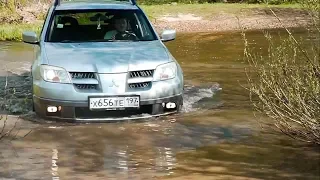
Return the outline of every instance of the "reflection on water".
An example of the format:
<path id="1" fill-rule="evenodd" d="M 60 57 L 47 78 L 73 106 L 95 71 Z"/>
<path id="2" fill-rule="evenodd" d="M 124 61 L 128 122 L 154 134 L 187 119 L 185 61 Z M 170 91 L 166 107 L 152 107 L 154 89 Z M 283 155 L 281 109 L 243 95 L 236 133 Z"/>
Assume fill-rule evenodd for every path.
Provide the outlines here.
<path id="1" fill-rule="evenodd" d="M 56 149 L 52 149 L 52 169 L 51 167 L 52 173 L 52 180 L 59 180 L 58 165 L 57 166 L 58 158 L 58 150 Z"/>
<path id="2" fill-rule="evenodd" d="M 33 55 L 33 46 L 23 43 L 13 42 L 0 42 L 0 65 L 1 63 L 0 70 L 0 76 L 3 76 L 5 72 L 10 72 L 16 74 L 22 74 L 22 73 L 30 71 Z"/>
<path id="3" fill-rule="evenodd" d="M 248 94 L 241 85 L 246 83 L 245 75 L 242 69 L 247 65 L 242 61 L 243 45 L 240 34 L 236 33 L 224 34 L 199 33 L 179 35 L 177 40 L 167 43 L 168 47 L 180 63 L 184 70 L 186 82 L 183 113 L 172 116 L 135 122 L 122 122 L 103 124 L 93 124 L 35 123 L 26 121 L 21 126 L 21 131 L 26 131 L 35 125 L 39 125 L 31 134 L 22 140 L 16 140 L 11 143 L 0 144 L 0 177 L 20 179 L 145 179 L 156 179 L 160 178 L 175 179 L 263 179 L 271 180 L 280 179 L 319 179 L 320 166 L 319 162 L 320 150 L 314 147 L 307 147 L 278 134 L 270 134 L 267 130 L 261 131 L 259 126 L 253 117 L 248 99 Z M 30 46 L 19 43 L 1 43 L 0 48 L 1 63 L 7 63 L 13 72 L 23 74 L 24 70 L 19 68 L 30 65 L 32 50 Z M 26 99 L 28 92 L 22 91 L 27 89 L 22 82 L 28 82 L 23 77 L 11 74 L 11 80 L 12 88 L 17 90 L 19 98 Z M 261 32 L 251 32 L 248 36 L 250 44 L 256 44 L 258 51 L 265 52 L 266 44 Z M 21 107 L 26 111 L 27 105 L 21 106 L 20 102 L 11 102 L 16 107 Z"/>
<path id="4" fill-rule="evenodd" d="M 207 176 L 220 176 L 224 179 L 233 179 L 238 177 L 247 178 L 270 179 L 316 179 L 316 173 L 320 170 L 318 165 L 319 153 L 313 147 L 304 147 L 280 136 L 266 133 L 254 133 L 244 128 L 226 127 L 210 127 L 193 123 L 193 126 L 179 122 L 172 123 L 167 121 L 153 122 L 154 126 L 145 126 L 147 123 L 137 123 L 133 124 L 127 123 L 102 125 L 98 127 L 94 125 L 60 126 L 62 128 L 48 128 L 44 127 L 35 131 L 23 140 L 13 142 L 12 145 L 16 152 L 16 156 L 13 150 L 1 144 L 1 150 L 0 171 L 0 177 L 23 179 L 107 179 L 151 179 L 158 177 L 191 177 L 195 179 L 203 178 Z M 308 163 L 299 166 L 301 159 Z"/>
<path id="5" fill-rule="evenodd" d="M 3 145 L 0 147 L 2 150 L 0 154 L 4 156 L 5 163 L 0 160 L 0 176 L 5 177 L 25 178 L 40 177 L 62 179 L 69 178 L 82 179 L 89 178 L 97 179 L 101 178 L 122 179 L 140 179 L 144 178 L 148 179 L 154 176 L 169 176 L 175 174 L 176 166 L 182 162 L 177 160 L 177 154 L 182 151 L 191 150 L 210 144 L 218 144 L 224 142 L 236 142 L 249 136 L 252 132 L 247 127 L 234 127 L 223 126 L 219 127 L 203 125 L 194 123 L 193 125 L 179 120 L 173 123 L 165 118 L 164 120 L 139 123 L 130 123 L 108 124 L 66 126 L 62 125 L 57 128 L 52 128 L 52 126 L 44 126 L 36 130 L 24 139 L 14 141 L 12 145 L 15 149 L 17 156 L 13 154 L 11 149 Z M 28 171 L 29 164 L 34 164 L 38 166 Z M 8 165 L 10 169 L 5 169 Z M 37 157 L 32 155 L 40 155 Z M 30 154 L 33 149 L 35 150 Z"/>

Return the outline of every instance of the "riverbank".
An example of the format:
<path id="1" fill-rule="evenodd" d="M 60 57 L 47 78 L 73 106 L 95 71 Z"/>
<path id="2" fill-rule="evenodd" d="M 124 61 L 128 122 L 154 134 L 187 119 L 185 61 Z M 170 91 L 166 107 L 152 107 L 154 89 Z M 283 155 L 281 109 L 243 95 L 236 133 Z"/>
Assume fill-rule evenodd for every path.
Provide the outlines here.
<path id="1" fill-rule="evenodd" d="M 252 4 L 229 4 L 217 3 L 215 4 L 180 4 L 158 5 L 141 5 L 141 7 L 146 13 L 159 33 L 164 29 L 171 28 L 176 29 L 178 33 L 183 32 L 202 32 L 225 31 L 230 31 L 239 30 L 240 26 L 248 30 L 280 28 L 284 26 L 289 27 L 299 27 L 308 25 L 310 22 L 308 19 L 308 14 L 297 5 L 276 5 L 270 6 L 280 19 L 283 24 L 279 22 L 266 5 Z M 0 40 L 21 41 L 21 35 L 24 30 L 31 30 L 40 33 L 41 27 L 43 20 L 40 19 L 43 15 L 46 9 L 42 7 L 42 12 L 34 13 L 32 8 L 24 11 L 20 11 L 21 21 L 20 23 L 8 23 L 0 25 Z"/>

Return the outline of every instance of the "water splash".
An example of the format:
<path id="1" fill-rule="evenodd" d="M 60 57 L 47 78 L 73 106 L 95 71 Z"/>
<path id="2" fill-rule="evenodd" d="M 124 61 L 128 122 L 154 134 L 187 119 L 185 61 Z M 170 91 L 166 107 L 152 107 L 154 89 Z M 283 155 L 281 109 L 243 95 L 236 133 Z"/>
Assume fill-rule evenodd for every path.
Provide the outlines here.
<path id="1" fill-rule="evenodd" d="M 200 105 L 199 103 L 204 102 L 211 102 L 211 105 L 209 106 L 213 105 L 215 106 L 219 104 L 220 102 L 215 101 L 215 100 L 214 96 L 218 96 L 218 92 L 222 90 L 223 89 L 219 86 L 220 85 L 216 83 L 208 86 L 199 86 L 201 87 L 191 85 L 187 85 L 185 86 L 183 98 L 184 102 L 183 101 L 184 104 L 182 110 L 182 112 L 192 112 L 197 110 L 201 107 L 205 107 Z M 201 100 L 206 100 L 204 101 Z M 207 108 L 209 107 L 208 105 Z"/>
<path id="2" fill-rule="evenodd" d="M 7 77 L 0 77 L 0 86 L 5 86 L 3 85 L 8 84 L 6 91 L 4 89 L 0 89 L 0 105 L 4 110 L 14 114 L 26 115 L 27 114 L 32 113 L 32 103 L 31 80 L 30 73 L 25 73 L 21 75 L 12 74 Z M 213 83 L 209 85 L 203 86 L 186 85 L 183 93 L 184 104 L 182 108 L 182 113 L 194 112 L 200 109 L 206 109 L 210 108 L 215 107 L 220 103 L 215 97 L 217 97 L 219 93 L 218 92 L 222 90 L 218 83 Z M 142 115 L 137 116 L 139 117 L 144 116 L 150 116 L 147 114 Z"/>

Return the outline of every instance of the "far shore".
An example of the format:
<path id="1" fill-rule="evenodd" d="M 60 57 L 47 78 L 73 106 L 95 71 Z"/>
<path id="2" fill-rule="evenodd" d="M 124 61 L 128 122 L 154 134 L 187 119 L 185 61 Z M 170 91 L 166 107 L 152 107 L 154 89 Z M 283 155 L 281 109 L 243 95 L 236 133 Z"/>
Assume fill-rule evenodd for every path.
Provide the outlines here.
<path id="1" fill-rule="evenodd" d="M 307 13 L 299 7 L 294 5 L 288 6 L 271 6 L 272 10 L 278 15 L 275 17 L 267 6 L 263 5 L 216 4 L 205 4 L 179 5 L 167 5 L 141 6 L 148 16 L 158 33 L 160 33 L 165 29 L 175 29 L 179 33 L 202 32 L 212 32 L 235 31 L 243 29 L 247 30 L 276 29 L 285 27 L 289 28 L 300 27 L 306 27 L 311 23 Z M 0 40 L 15 41 L 21 41 L 21 35 L 24 30 L 40 32 L 43 21 L 32 17 L 29 13 L 21 13 L 26 17 L 22 17 L 25 21 L 15 24 L 5 23 L 7 24 L 0 24 Z"/>

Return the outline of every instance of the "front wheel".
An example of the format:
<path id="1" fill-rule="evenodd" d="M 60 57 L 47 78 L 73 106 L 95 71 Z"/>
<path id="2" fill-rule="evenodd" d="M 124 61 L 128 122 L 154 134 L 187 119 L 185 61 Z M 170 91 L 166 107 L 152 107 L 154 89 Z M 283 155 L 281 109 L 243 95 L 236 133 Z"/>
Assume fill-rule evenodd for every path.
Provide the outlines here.
<path id="1" fill-rule="evenodd" d="M 183 101 L 181 98 L 181 100 L 177 105 L 177 113 L 183 112 L 182 111 L 183 105 Z"/>
<path id="2" fill-rule="evenodd" d="M 31 95 L 32 109 L 33 112 L 35 112 L 34 100 L 33 99 L 34 93 L 33 82 L 33 78 L 31 74 L 31 92 L 32 90 Z"/>

